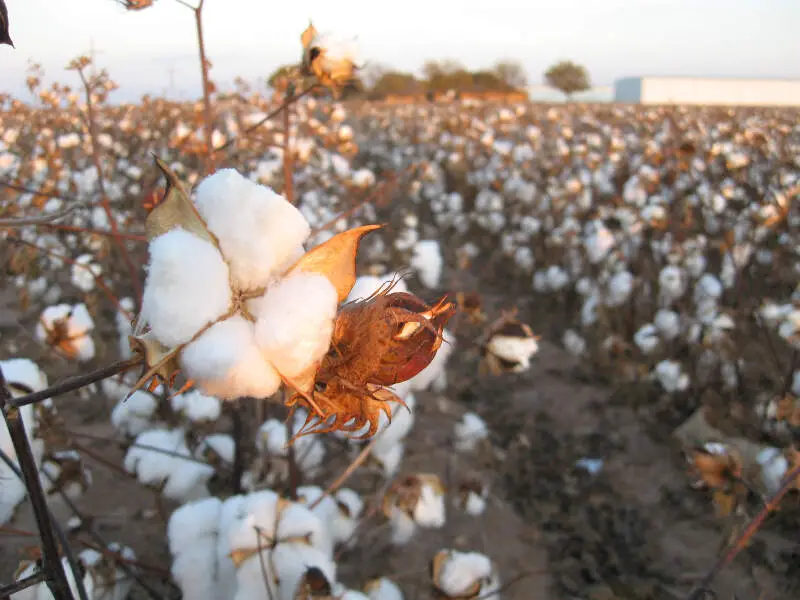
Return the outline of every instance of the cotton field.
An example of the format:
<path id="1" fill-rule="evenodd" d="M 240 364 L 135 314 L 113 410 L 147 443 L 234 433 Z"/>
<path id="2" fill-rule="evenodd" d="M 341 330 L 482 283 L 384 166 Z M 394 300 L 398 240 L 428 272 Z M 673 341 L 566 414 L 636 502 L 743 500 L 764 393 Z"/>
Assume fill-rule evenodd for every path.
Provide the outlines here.
<path id="1" fill-rule="evenodd" d="M 21 399 L 79 374 L 110 373 L 18 409 L 51 513 L 71 550 L 62 559 L 74 597 L 211 599 L 626 598 L 684 597 L 773 495 L 783 496 L 749 544 L 714 580 L 720 597 L 796 598 L 800 436 L 800 113 L 792 109 L 718 109 L 452 101 L 390 105 L 322 96 L 270 97 L 245 87 L 214 98 L 213 131 L 204 131 L 204 106 L 145 96 L 139 104 L 113 104 L 113 81 L 102 73 L 81 87 L 33 80 L 29 99 L 0 96 L 0 225 L 5 276 L 0 298 L 0 367 L 11 397 Z M 0 584 L 23 580 L 42 569 L 36 521 L 17 470 L 18 451 L 7 428 L 0 425 Z M 51 598 L 43 582 L 10 597 Z M 311 65 L 320 82 L 331 72 Z"/>

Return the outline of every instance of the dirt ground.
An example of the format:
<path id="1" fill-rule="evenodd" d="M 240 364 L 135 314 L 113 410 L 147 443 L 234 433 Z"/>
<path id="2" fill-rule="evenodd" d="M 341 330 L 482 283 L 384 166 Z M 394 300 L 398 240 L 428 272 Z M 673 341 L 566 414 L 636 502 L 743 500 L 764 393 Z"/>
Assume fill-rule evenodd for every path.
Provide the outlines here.
<path id="1" fill-rule="evenodd" d="M 476 476 L 490 485 L 491 497 L 487 513 L 474 519 L 450 510 L 445 528 L 420 531 L 406 547 L 393 548 L 388 544 L 386 526 L 371 527 L 354 549 L 341 554 L 341 579 L 354 587 L 377 575 L 395 577 L 411 600 L 431 597 L 428 576 L 428 560 L 442 547 L 483 551 L 497 561 L 503 582 L 511 583 L 502 595 L 510 600 L 587 598 L 592 600 L 681 599 L 715 562 L 725 533 L 704 493 L 690 489 L 683 456 L 669 434 L 676 424 L 636 389 L 610 389 L 588 378 L 577 363 L 558 346 L 544 340 L 529 372 L 495 379 L 476 378 L 472 353 L 457 353 L 451 367 L 452 388 L 445 397 L 431 393 L 419 394 L 417 420 L 409 439 L 402 473 L 426 471 L 439 474 L 451 487 L 463 476 Z M 106 464 L 121 465 L 122 450 L 106 443 L 83 441 L 92 452 L 93 485 L 77 505 L 101 538 L 133 546 L 141 563 L 142 575 L 167 597 L 177 597 L 177 591 L 163 581 L 170 564 L 155 494 Z M 786 600 L 799 597 L 797 569 L 800 549 L 768 527 L 743 554 L 716 579 L 713 587 L 720 599 Z M 474 460 L 450 451 L 449 442 L 453 425 L 467 409 L 479 413 L 491 427 L 493 448 Z M 96 395 L 88 401 L 65 397 L 58 402 L 72 430 L 102 436 L 113 436 L 103 401 Z M 0 547 L 0 580 L 8 582 L 26 546 L 35 545 L 35 538 L 3 535 Z M 33 532 L 34 525 L 28 505 L 21 507 L 11 527 Z M 359 475 L 347 484 L 368 494 L 376 492 L 374 479 Z M 602 459 L 602 469 L 594 476 L 575 464 L 581 457 Z M 332 453 L 329 482 L 346 465 L 346 455 Z M 65 521 L 72 512 L 57 498 L 51 503 L 56 516 Z"/>

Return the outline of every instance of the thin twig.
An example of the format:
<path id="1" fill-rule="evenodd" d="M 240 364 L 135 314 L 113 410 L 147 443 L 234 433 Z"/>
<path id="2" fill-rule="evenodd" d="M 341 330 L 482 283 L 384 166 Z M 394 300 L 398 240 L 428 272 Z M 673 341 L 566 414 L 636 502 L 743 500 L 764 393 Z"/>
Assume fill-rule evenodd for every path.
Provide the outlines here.
<path id="1" fill-rule="evenodd" d="M 16 408 L 46 400 L 62 394 L 68 393 L 126 371 L 143 363 L 143 358 L 135 357 L 130 359 L 119 361 L 86 374 L 71 377 L 43 390 L 10 400 L 9 405 Z"/>
<path id="2" fill-rule="evenodd" d="M 372 449 L 379 438 L 376 434 L 364 447 L 361 451 L 345 470 L 325 491 L 318 499 L 309 506 L 309 510 L 313 510 L 326 496 L 332 496 L 352 475 L 365 461 L 368 457 Z"/>
<path id="3" fill-rule="evenodd" d="M 73 212 L 86 206 L 82 204 L 77 204 L 64 210 L 55 213 L 42 215 L 0 219 L 0 227 L 8 227 L 13 228 L 26 226 L 51 224 L 70 215 Z"/>
<path id="4" fill-rule="evenodd" d="M 9 598 L 14 594 L 40 583 L 47 578 L 47 574 L 44 569 L 40 569 L 32 575 L 19 580 L 7 585 L 0 586 L 0 598 Z"/>

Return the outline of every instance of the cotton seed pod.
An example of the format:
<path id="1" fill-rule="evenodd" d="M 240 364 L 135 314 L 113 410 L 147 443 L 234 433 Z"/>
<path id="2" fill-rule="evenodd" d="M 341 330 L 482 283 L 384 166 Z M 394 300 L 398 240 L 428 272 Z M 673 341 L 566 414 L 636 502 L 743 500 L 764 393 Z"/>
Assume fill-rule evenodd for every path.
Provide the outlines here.
<path id="1" fill-rule="evenodd" d="M 497 375 L 510 372 L 518 373 L 527 370 L 530 366 L 530 358 L 538 352 L 538 343 L 539 337 L 534 335 L 529 326 L 511 317 L 504 317 L 490 328 L 486 342 L 482 348 L 483 366 L 490 374 Z"/>
<path id="2" fill-rule="evenodd" d="M 320 35 L 311 23 L 301 35 L 301 43 L 303 48 L 302 61 L 302 67 L 304 74 L 315 77 L 320 84 L 331 90 L 336 98 L 347 84 L 352 82 L 357 69 L 350 51 L 343 43 Z"/>
<path id="3" fill-rule="evenodd" d="M 424 473 L 407 476 L 401 479 L 393 485 L 383 500 L 382 509 L 387 518 L 392 518 L 393 509 L 398 509 L 409 517 L 420 526 L 437 528 L 444 524 L 444 502 L 445 488 L 437 475 Z"/>
<path id="4" fill-rule="evenodd" d="M 391 420 L 390 402 L 404 402 L 385 387 L 400 383 L 413 377 L 430 364 L 443 341 L 442 332 L 455 307 L 443 298 L 431 307 L 410 293 L 389 293 L 391 287 L 385 287 L 366 299 L 344 304 L 336 318 L 330 349 L 317 371 L 313 392 L 294 396 L 291 402 L 309 407 L 309 417 L 301 430 L 301 434 L 341 431 L 349 433 L 357 432 L 368 425 L 368 429 L 360 438 L 372 437 L 379 428 L 381 411 Z"/>
<path id="5" fill-rule="evenodd" d="M 60 492 L 65 494 L 72 499 L 76 498 L 84 494 L 92 483 L 91 471 L 84 464 L 81 456 L 72 450 L 65 452 L 54 452 L 43 457 L 41 469 L 44 474 L 44 489 L 49 496 L 58 496 Z"/>

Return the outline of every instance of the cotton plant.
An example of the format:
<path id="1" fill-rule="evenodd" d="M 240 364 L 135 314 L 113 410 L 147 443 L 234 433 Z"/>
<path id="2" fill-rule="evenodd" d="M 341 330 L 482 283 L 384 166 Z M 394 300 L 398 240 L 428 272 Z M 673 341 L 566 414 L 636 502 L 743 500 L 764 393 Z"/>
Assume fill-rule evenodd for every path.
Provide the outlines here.
<path id="1" fill-rule="evenodd" d="M 267 399 L 284 384 L 292 391 L 287 402 L 308 409 L 306 430 L 345 429 L 353 431 L 370 422 L 373 432 L 380 412 L 388 410 L 388 401 L 374 399 L 374 391 L 412 377 L 429 363 L 441 345 L 441 331 L 453 307 L 443 299 L 431 307 L 407 293 L 385 293 L 366 301 L 337 305 L 347 298 L 355 281 L 354 258 L 361 237 L 377 227 L 367 226 L 343 232 L 306 253 L 302 246 L 311 229 L 298 210 L 274 191 L 251 181 L 230 169 L 222 170 L 200 182 L 193 203 L 169 170 L 160 163 L 171 184 L 165 197 L 148 216 L 147 227 L 150 246 L 148 273 L 133 345 L 147 361 L 147 376 L 154 375 L 170 383 L 180 368 L 204 393 L 227 400 L 247 396 Z M 400 351 L 418 356 L 404 369 L 395 370 L 383 362 Z M 376 362 L 362 354 L 380 347 L 384 355 Z M 398 318 L 406 324 L 398 334 L 391 329 Z M 330 347 L 349 350 L 349 354 L 327 352 Z"/>
<path id="2" fill-rule="evenodd" d="M 59 354 L 69 359 L 84 362 L 90 361 L 95 355 L 95 344 L 91 335 L 94 329 L 94 321 L 85 304 L 80 303 L 75 305 L 65 304 L 59 304 L 45 308 L 40 317 L 35 330 L 35 335 L 38 341 L 50 347 Z"/>
<path id="3" fill-rule="evenodd" d="M 433 557 L 431 569 L 434 589 L 444 598 L 477 600 L 479 598 L 489 600 L 500 600 L 500 583 L 497 567 L 487 556 L 476 552 L 463 552 L 455 550 L 441 550 Z"/>

